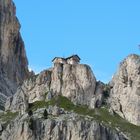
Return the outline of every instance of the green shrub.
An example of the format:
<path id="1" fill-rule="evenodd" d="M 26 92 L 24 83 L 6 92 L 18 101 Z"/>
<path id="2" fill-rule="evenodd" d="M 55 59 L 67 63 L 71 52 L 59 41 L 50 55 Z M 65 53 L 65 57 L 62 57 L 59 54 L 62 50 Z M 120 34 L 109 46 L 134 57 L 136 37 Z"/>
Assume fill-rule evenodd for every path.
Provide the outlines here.
<path id="1" fill-rule="evenodd" d="M 46 107 L 47 106 L 47 102 L 43 101 L 36 101 L 36 102 L 29 104 L 29 109 L 28 110 L 36 111 L 37 109 Z"/>
<path id="2" fill-rule="evenodd" d="M 0 122 L 4 123 L 3 124 L 4 130 L 8 124 L 17 117 L 18 113 L 19 112 L 12 113 L 14 112 L 7 111 L 7 112 L 0 115 Z"/>
<path id="3" fill-rule="evenodd" d="M 33 111 L 31 110 L 29 110 L 28 113 L 29 116 L 32 116 L 33 115 Z"/>
<path id="4" fill-rule="evenodd" d="M 48 119 L 48 113 L 46 109 L 45 108 L 43 115 L 44 119 Z"/>
<path id="5" fill-rule="evenodd" d="M 114 129 L 119 128 L 120 130 L 121 131 L 125 133 L 125 134 L 129 134 L 132 140 L 138 140 L 140 137 L 140 127 L 138 126 L 136 126 L 130 123 L 124 119 L 122 118 L 118 115 L 117 114 L 113 115 L 110 114 L 107 108 L 101 108 L 93 109 L 89 109 L 88 106 L 82 105 L 75 105 L 67 98 L 62 96 L 59 96 L 55 97 L 47 102 L 43 101 L 39 101 L 32 104 L 32 108 L 30 109 L 36 110 L 38 108 L 48 107 L 50 105 L 54 106 L 56 105 L 61 108 L 63 108 L 68 111 L 72 111 L 83 116 L 90 116 L 92 119 L 109 127 L 112 129 Z M 47 114 L 46 115 L 47 117 Z"/>

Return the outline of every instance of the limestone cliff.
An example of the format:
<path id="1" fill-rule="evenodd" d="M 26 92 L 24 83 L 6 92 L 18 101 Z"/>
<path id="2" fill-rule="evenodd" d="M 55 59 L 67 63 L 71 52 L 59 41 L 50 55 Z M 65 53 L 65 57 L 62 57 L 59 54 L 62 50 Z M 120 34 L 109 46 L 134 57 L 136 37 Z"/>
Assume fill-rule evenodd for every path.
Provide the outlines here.
<path id="1" fill-rule="evenodd" d="M 140 125 L 140 56 L 136 55 L 132 54 L 134 55 L 129 55 L 120 65 L 119 69 L 115 75 L 110 83 L 110 84 L 112 88 L 110 95 L 111 95 L 110 101 L 111 105 L 111 108 L 122 117 L 126 119 L 130 122 L 137 125 Z"/>
<path id="2" fill-rule="evenodd" d="M 43 116 L 44 108 L 36 110 L 31 118 L 25 112 L 23 116 L 18 116 L 14 122 L 13 122 L 7 126 L 6 130 L 3 131 L 1 136 L 2 140 L 53 140 L 126 140 L 128 139 L 126 135 L 119 131 L 108 127 L 103 124 L 96 121 L 87 116 L 88 117 L 81 116 L 73 112 L 68 112 L 58 108 L 60 111 L 56 114 L 50 112 L 54 112 L 55 108 L 56 107 L 51 107 L 51 109 L 48 109 L 49 115 L 47 119 L 44 119 Z"/>
<path id="3" fill-rule="evenodd" d="M 64 96 L 68 98 L 75 104 L 82 105 L 86 105 L 90 107 L 91 108 L 99 107 L 102 105 L 104 98 L 103 92 L 104 88 L 104 84 L 100 82 L 96 82 L 95 76 L 88 65 L 79 64 L 73 65 L 67 64 L 61 65 L 63 64 L 56 64 L 52 69 L 46 70 L 35 76 L 35 75 L 25 81 L 21 88 L 18 89 L 15 95 L 7 100 L 5 108 L 8 110 L 19 111 L 21 108 L 21 103 L 23 106 L 23 110 L 26 110 L 28 106 L 27 104 L 25 105 L 25 99 L 27 100 L 26 102 L 31 103 L 38 101 L 46 100 L 47 101 L 53 97 L 60 95 Z M 19 101 L 23 101 L 21 102 L 19 104 Z"/>
<path id="4" fill-rule="evenodd" d="M 22 140 L 26 139 L 31 140 L 38 139 L 45 140 L 52 139 L 57 140 L 62 139 L 66 140 L 68 139 L 73 140 L 77 139 L 81 140 L 84 139 L 88 140 L 92 139 L 99 140 L 125 140 L 130 139 L 136 135 L 135 140 L 139 137 L 137 132 L 139 129 L 120 118 L 116 115 L 104 112 L 103 106 L 106 99 L 104 93 L 105 85 L 100 82 L 96 82 L 96 78 L 88 65 L 78 64 L 74 65 L 66 64 L 58 64 L 50 69 L 44 71 L 37 75 L 33 75 L 29 79 L 25 81 L 21 87 L 19 87 L 15 95 L 7 100 L 5 108 L 8 111 L 14 112 L 18 112 L 19 116 L 11 123 L 7 127 L 2 133 L 2 140 L 20 139 Z M 44 108 L 48 109 L 48 110 L 50 116 L 45 121 L 42 117 Z M 27 114 L 28 110 L 33 110 L 32 122 L 29 122 L 26 120 L 31 120 Z M 135 129 L 135 133 L 131 135 L 131 131 L 125 126 L 132 127 Z M 52 104 L 56 106 L 50 110 L 47 106 Z M 65 97 L 64 99 L 56 100 L 59 96 Z M 59 106 L 62 106 L 62 113 L 59 109 Z M 78 113 L 78 119 L 75 118 L 76 113 Z M 67 108 L 71 110 L 71 112 L 67 112 Z M 69 99 L 72 102 L 65 100 L 65 98 Z M 30 126 L 30 123 L 32 123 L 33 126 Z M 35 111 L 37 107 L 39 110 Z"/>
<path id="5" fill-rule="evenodd" d="M 78 63 L 72 63 L 64 63 L 57 63 L 50 69 L 44 71 L 37 75 L 30 75 L 28 71 L 28 65 L 24 45 L 19 31 L 20 29 L 20 25 L 17 18 L 14 4 L 11 0 L 0 0 L 0 106 L 5 105 L 5 111 L 0 113 L 0 139 L 5 140 L 84 140 L 136 140 L 140 139 L 140 127 L 133 124 L 140 125 L 140 56 L 135 55 L 131 55 L 124 60 L 121 64 L 118 72 L 116 73 L 109 86 L 107 86 L 101 82 L 97 82 L 95 77 L 89 65 L 79 64 L 80 58 L 78 58 Z M 43 115 L 45 111 L 47 114 Z M 6 104 L 4 103 L 7 98 Z M 111 92 L 109 91 L 111 86 Z"/>
<path id="6" fill-rule="evenodd" d="M 19 84 L 22 84 L 23 80 L 27 78 L 28 76 L 28 62 L 26 56 L 24 45 L 22 38 L 19 31 L 20 29 L 20 25 L 16 16 L 16 11 L 14 3 L 10 0 L 0 0 L 0 90 L 1 102 L 3 103 L 7 97 L 15 93 L 16 89 Z"/>

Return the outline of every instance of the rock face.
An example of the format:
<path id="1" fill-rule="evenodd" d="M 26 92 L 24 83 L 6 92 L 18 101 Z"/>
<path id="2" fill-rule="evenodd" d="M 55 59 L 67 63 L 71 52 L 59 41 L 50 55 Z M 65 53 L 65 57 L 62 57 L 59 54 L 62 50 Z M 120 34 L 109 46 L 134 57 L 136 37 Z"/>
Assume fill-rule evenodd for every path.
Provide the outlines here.
<path id="1" fill-rule="evenodd" d="M 27 115 L 25 115 L 20 118 L 19 118 L 9 125 L 5 131 L 3 131 L 2 136 L 2 140 L 51 140 L 100 140 L 126 140 L 125 136 L 122 134 L 114 130 L 112 130 L 94 121 L 79 118 L 76 114 L 69 114 L 65 115 L 62 115 L 56 118 L 57 117 L 50 119 L 52 118 L 47 119 L 37 118 L 34 116 L 30 120 Z M 35 114 L 37 115 L 36 116 L 41 116 L 39 115 Z M 41 112 L 38 113 L 41 114 Z"/>
<path id="2" fill-rule="evenodd" d="M 25 51 L 24 44 L 21 37 L 19 30 L 20 30 L 20 25 L 16 16 L 14 15 L 16 14 L 15 7 L 14 3 L 10 0 L 0 0 L 0 96 L 2 97 L 1 101 L 2 103 L 4 102 L 6 97 L 11 95 L 15 93 L 16 89 L 19 84 L 22 84 L 23 80 L 27 78 L 28 76 L 28 64 Z"/>
<path id="3" fill-rule="evenodd" d="M 110 84 L 112 86 L 110 102 L 111 104 L 111 108 L 122 117 L 126 119 L 130 122 L 136 125 L 140 125 L 140 56 L 136 55 L 129 55 L 120 65 L 120 67 L 118 71 L 115 75 Z"/>
<path id="4" fill-rule="evenodd" d="M 70 99 L 73 103 L 81 105 L 87 105 L 91 108 L 99 107 L 102 105 L 103 99 L 103 91 L 104 87 L 103 83 L 99 82 L 96 82 L 96 79 L 89 66 L 80 64 L 72 65 L 67 64 L 61 65 L 62 64 L 57 64 L 51 69 L 41 72 L 39 75 L 33 76 L 27 80 L 26 80 L 22 86 L 12 98 L 8 99 L 5 107 L 7 111 L 8 110 L 19 111 L 19 106 L 15 103 L 18 103 L 19 98 L 16 98 L 23 94 L 26 95 L 27 99 L 26 97 L 28 103 L 32 103 L 36 101 L 46 100 L 47 101 L 53 97 L 59 95 L 65 96 L 66 97 Z M 23 97 L 22 95 L 23 99 L 22 101 L 24 101 L 24 95 Z"/>
<path id="5" fill-rule="evenodd" d="M 104 102 L 105 97 L 104 92 L 105 85 L 101 82 L 97 82 L 95 77 L 90 67 L 86 65 L 74 63 L 68 64 L 62 64 L 56 63 L 53 68 L 44 71 L 37 75 L 32 74 L 32 77 L 28 71 L 28 65 L 24 45 L 19 31 L 20 29 L 20 25 L 15 15 L 15 7 L 12 0 L 0 0 L 0 109 L 5 104 L 5 108 L 7 112 L 4 112 L 0 117 L 6 117 L 1 119 L 0 126 L 0 139 L 5 140 L 77 140 L 124 140 L 128 139 L 123 134 L 123 132 L 119 132 L 119 128 L 109 128 L 112 122 L 108 122 L 109 126 L 105 126 L 103 120 L 94 121 L 97 119 L 74 113 L 74 108 L 70 113 L 62 108 L 60 108 L 56 105 L 53 107 L 48 108 L 49 116 L 41 116 L 44 114 L 44 110 L 50 102 L 45 103 L 54 97 L 59 95 L 64 96 L 71 100 L 76 105 L 72 105 L 73 107 L 83 105 L 88 106 L 87 110 L 101 107 Z M 110 84 L 112 88 L 109 100 L 113 114 L 114 111 L 127 120 L 137 125 L 140 125 L 140 57 L 136 55 L 131 55 L 123 61 L 118 72 L 116 74 Z M 27 110 L 38 105 L 40 108 L 31 113 L 27 114 Z M 95 111 L 96 117 L 99 117 L 99 113 Z M 15 117 L 15 121 L 11 118 Z M 19 114 L 18 117 L 14 115 Z M 7 101 L 4 101 L 9 97 Z M 41 102 L 35 102 L 37 101 L 43 101 Z M 7 127 L 7 123 L 9 123 Z M 19 113 L 12 113 L 17 112 Z"/>
<path id="6" fill-rule="evenodd" d="M 79 104 L 91 105 L 90 104 L 91 98 L 94 97 L 95 90 L 96 86 L 96 80 L 94 75 L 91 70 L 89 66 L 80 64 L 74 65 L 65 64 L 65 65 L 58 64 L 54 66 L 51 77 L 52 78 L 50 88 L 51 91 L 56 94 L 60 94 L 71 99 L 74 103 Z"/>
<path id="7" fill-rule="evenodd" d="M 20 91 L 20 94 L 16 94 L 12 97 L 8 98 L 8 99 L 5 105 L 7 107 L 4 109 L 8 111 L 9 109 L 13 111 L 13 112 L 20 111 L 21 114 L 25 113 L 26 109 L 28 109 L 29 104 L 28 103 L 28 99 L 26 95 L 22 89 L 23 88 L 19 88 L 18 87 L 17 92 Z"/>

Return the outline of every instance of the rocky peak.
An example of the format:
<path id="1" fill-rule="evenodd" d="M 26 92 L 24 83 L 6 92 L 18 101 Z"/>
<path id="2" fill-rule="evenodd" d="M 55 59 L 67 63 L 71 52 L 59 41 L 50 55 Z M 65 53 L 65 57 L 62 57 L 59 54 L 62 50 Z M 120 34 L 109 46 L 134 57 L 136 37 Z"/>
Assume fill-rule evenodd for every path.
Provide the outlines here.
<path id="1" fill-rule="evenodd" d="M 101 82 L 97 82 L 95 77 L 91 69 L 88 65 L 80 64 L 80 58 L 78 55 L 74 55 L 65 59 L 63 58 L 57 57 L 53 59 L 54 65 L 51 69 L 45 70 L 37 75 L 29 75 L 28 68 L 28 64 L 26 56 L 24 44 L 20 32 L 20 25 L 16 16 L 16 12 L 14 4 L 11 0 L 0 0 L 0 107 L 4 105 L 6 99 L 10 95 L 5 105 L 5 111 L 0 113 L 0 139 L 5 140 L 39 140 L 37 139 L 46 140 L 50 139 L 55 140 L 76 140 L 89 140 L 93 139 L 98 140 L 125 140 L 129 139 L 138 140 L 140 137 L 139 133 L 140 127 L 132 124 L 140 125 L 140 56 L 134 54 L 129 56 L 121 63 L 118 71 L 110 83 L 110 85 L 105 85 Z M 111 109 L 108 111 L 107 106 L 102 106 L 103 104 L 108 105 L 108 97 Z M 116 113 L 125 119 L 120 118 Z M 112 87 L 110 95 L 110 87 Z M 47 111 L 47 115 L 43 114 Z M 128 123 L 127 120 L 133 124 Z"/>
<path id="2" fill-rule="evenodd" d="M 128 121 L 137 125 L 140 125 L 140 56 L 133 54 L 131 55 L 129 55 L 120 65 L 119 69 L 115 75 L 114 75 L 113 79 L 110 84 L 113 87 L 111 91 L 111 97 L 110 102 L 111 100 L 111 106 L 115 112 L 117 112 L 119 115 L 128 120 Z"/>
<path id="3" fill-rule="evenodd" d="M 26 56 L 25 50 L 24 43 L 22 39 L 21 35 L 19 31 L 20 29 L 20 25 L 18 20 L 16 16 L 16 11 L 14 3 L 10 0 L 0 0 L 0 80 L 0 93 L 3 97 L 3 99 L 6 97 L 11 95 L 15 93 L 16 89 L 19 84 L 22 84 L 23 80 L 27 78 L 28 76 L 28 62 Z"/>
<path id="4" fill-rule="evenodd" d="M 95 108 L 96 106 L 100 107 L 102 105 L 104 96 L 103 93 L 104 88 L 104 84 L 100 82 L 96 82 L 96 79 L 91 69 L 88 65 L 80 64 L 72 64 L 74 65 L 68 64 L 66 64 L 56 63 L 53 68 L 44 71 L 37 75 L 34 75 L 24 82 L 21 88 L 18 89 L 16 93 L 13 97 L 8 99 L 5 106 L 6 110 L 19 111 L 20 111 L 19 102 L 22 103 L 18 100 L 22 97 L 23 104 L 22 102 L 24 110 L 28 109 L 24 107 L 28 107 L 28 105 L 25 105 L 25 96 L 26 96 L 27 102 L 28 103 L 33 103 L 36 101 L 41 101 L 45 100 L 47 101 L 51 98 L 60 95 L 69 98 L 74 104 L 85 105 L 89 106 L 91 108 Z M 24 96 L 22 96 L 24 92 Z"/>
<path id="5" fill-rule="evenodd" d="M 0 47 L 1 67 L 0 65 L 2 72 L 3 72 L 7 75 L 7 79 L 8 78 L 14 82 L 20 83 L 21 82 L 27 77 L 28 73 L 28 62 L 26 56 L 25 50 L 24 43 L 22 39 L 19 31 L 20 29 L 20 25 L 16 16 L 15 7 L 14 3 L 10 0 L 0 0 L 0 11 L 1 9 L 0 16 Z"/>

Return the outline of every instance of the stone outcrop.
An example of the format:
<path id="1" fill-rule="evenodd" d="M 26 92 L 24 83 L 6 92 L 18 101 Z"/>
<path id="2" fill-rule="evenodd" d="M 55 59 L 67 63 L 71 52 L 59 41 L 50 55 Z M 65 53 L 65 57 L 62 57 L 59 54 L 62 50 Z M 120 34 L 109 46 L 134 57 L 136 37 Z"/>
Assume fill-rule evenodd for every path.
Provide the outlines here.
<path id="1" fill-rule="evenodd" d="M 52 69 L 46 70 L 42 72 L 38 75 L 34 75 L 30 78 L 24 82 L 22 86 L 13 97 L 10 97 L 7 101 L 5 108 L 8 110 L 18 111 L 19 109 L 18 105 L 15 103 L 18 103 L 19 98 L 16 98 L 22 95 L 23 93 L 25 94 L 27 98 L 26 98 L 28 103 L 32 103 L 36 101 L 40 101 L 44 100 L 48 101 L 50 99 L 55 96 L 61 95 L 66 97 L 70 99 L 73 103 L 81 105 L 86 105 L 90 107 L 91 108 L 99 107 L 102 105 L 104 98 L 103 94 L 104 84 L 100 82 L 96 82 L 96 81 L 95 77 L 90 68 L 88 65 L 77 64 L 75 65 L 64 64 L 64 65 L 60 64 L 56 64 Z M 24 101 L 24 97 L 22 101 Z"/>
<path id="2" fill-rule="evenodd" d="M 96 80 L 94 75 L 91 70 L 89 66 L 80 64 L 74 65 L 65 64 L 65 65 L 58 64 L 54 66 L 51 77 L 52 78 L 51 81 L 50 89 L 53 93 L 58 94 L 60 94 L 71 99 L 74 103 L 78 104 L 82 104 L 89 105 L 91 99 L 94 95 L 96 86 Z"/>
<path id="3" fill-rule="evenodd" d="M 40 114 L 42 114 L 43 110 L 39 110 L 32 118 L 29 118 L 27 114 L 25 114 L 21 117 L 17 118 L 13 123 L 9 124 L 7 128 L 2 134 L 2 140 L 51 140 L 100 140 L 127 140 L 127 139 L 123 133 L 118 132 L 109 128 L 108 128 L 101 124 L 91 120 L 87 118 L 88 119 L 83 119 L 79 116 L 73 113 L 65 114 L 55 118 L 51 117 L 47 119 L 45 119 L 41 118 Z"/>
<path id="4" fill-rule="evenodd" d="M 122 117 L 126 119 L 130 122 L 137 125 L 140 125 L 140 56 L 136 55 L 130 55 L 121 63 L 119 69 L 115 75 L 110 83 L 110 84 L 112 88 L 110 95 L 112 96 L 110 98 L 111 108 Z"/>
<path id="5" fill-rule="evenodd" d="M 21 84 L 22 84 L 23 80 L 27 78 L 28 76 L 28 64 L 25 51 L 24 44 L 21 37 L 19 30 L 20 30 L 20 25 L 16 16 L 16 12 L 14 3 L 10 0 L 0 0 L 0 96 L 2 101 L 0 101 L 2 105 L 5 101 L 7 97 L 15 93 L 16 90 L 18 85 Z"/>
<path id="6" fill-rule="evenodd" d="M 8 98 L 5 105 L 5 110 L 8 110 L 6 111 L 11 110 L 14 112 L 17 112 L 18 111 L 22 114 L 24 114 L 26 110 L 27 110 L 29 105 L 27 96 L 26 95 L 21 87 L 20 86 L 17 90 L 17 92 L 21 93 L 19 94 L 15 94 L 11 97 Z"/>
<path id="7" fill-rule="evenodd" d="M 1 117 L 6 117 L 0 119 L 0 139 L 5 140 L 76 140 L 127 140 L 126 136 L 120 130 L 117 126 L 113 127 L 113 122 L 108 122 L 99 119 L 95 121 L 100 114 L 95 108 L 100 108 L 105 102 L 109 101 L 111 114 L 115 116 L 115 112 L 133 124 L 140 125 L 140 56 L 134 55 L 128 56 L 121 64 L 119 70 L 115 75 L 110 83 L 111 91 L 109 100 L 107 100 L 110 90 L 101 82 L 97 82 L 95 77 L 91 69 L 88 65 L 79 64 L 79 59 L 77 63 L 54 63 L 54 67 L 44 71 L 37 75 L 28 73 L 28 64 L 26 56 L 24 44 L 20 32 L 20 25 L 16 16 L 15 4 L 10 0 L 0 0 L 0 109 L 3 109 L 4 103 L 6 112 L 2 112 Z M 48 101 L 59 95 L 66 97 L 73 102 L 72 106 L 75 108 L 83 105 L 87 106 L 87 111 L 91 108 L 96 110 L 91 110 L 96 114 L 96 118 L 88 116 L 74 113 L 74 109 L 70 113 L 63 108 L 59 108 L 58 103 L 54 106 L 47 108 Z M 49 116 L 43 117 L 44 109 L 47 109 Z M 30 109 L 38 105 L 39 102 L 39 109 L 31 111 Z M 131 134 L 129 135 L 131 139 Z"/>

